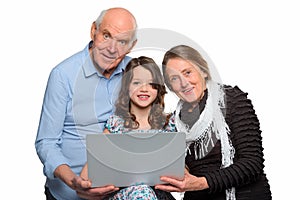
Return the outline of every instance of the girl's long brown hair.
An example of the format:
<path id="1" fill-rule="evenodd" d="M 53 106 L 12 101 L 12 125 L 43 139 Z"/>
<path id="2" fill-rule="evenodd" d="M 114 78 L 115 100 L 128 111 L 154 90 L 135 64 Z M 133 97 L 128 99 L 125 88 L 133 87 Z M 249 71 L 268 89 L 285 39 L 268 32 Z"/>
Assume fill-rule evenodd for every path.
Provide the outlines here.
<path id="1" fill-rule="evenodd" d="M 151 72 L 153 79 L 153 83 L 151 83 L 152 87 L 157 90 L 157 98 L 153 101 L 148 119 L 149 124 L 151 125 L 151 129 L 162 129 L 166 126 L 168 122 L 169 116 L 164 113 L 164 95 L 166 94 L 166 90 L 163 79 L 162 75 L 158 66 L 153 59 L 145 56 L 140 56 L 140 57 L 132 59 L 126 66 L 122 80 L 122 83 L 118 99 L 115 105 L 116 109 L 115 114 L 123 118 L 125 122 L 124 123 L 124 127 L 132 129 L 138 129 L 139 125 L 134 114 L 130 113 L 130 105 L 129 86 L 132 80 L 133 76 L 133 69 L 140 66 Z"/>

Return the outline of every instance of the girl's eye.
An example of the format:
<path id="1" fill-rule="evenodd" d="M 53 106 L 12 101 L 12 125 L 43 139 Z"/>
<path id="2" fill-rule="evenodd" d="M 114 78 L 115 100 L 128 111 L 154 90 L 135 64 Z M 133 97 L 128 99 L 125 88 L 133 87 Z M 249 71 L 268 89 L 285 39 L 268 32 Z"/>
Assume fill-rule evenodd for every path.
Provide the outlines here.
<path id="1" fill-rule="evenodd" d="M 160 84 L 156 83 L 149 83 L 149 84 L 152 88 L 157 90 L 159 88 Z"/>
<path id="2" fill-rule="evenodd" d="M 140 85 L 140 82 L 139 81 L 135 81 L 131 83 L 134 85 Z"/>

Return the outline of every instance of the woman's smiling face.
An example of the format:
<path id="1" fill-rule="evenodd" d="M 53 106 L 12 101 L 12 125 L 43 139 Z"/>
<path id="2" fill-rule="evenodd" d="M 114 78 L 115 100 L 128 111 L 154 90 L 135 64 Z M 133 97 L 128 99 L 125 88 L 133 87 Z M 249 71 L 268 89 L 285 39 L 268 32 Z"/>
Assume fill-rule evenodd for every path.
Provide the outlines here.
<path id="1" fill-rule="evenodd" d="M 206 86 L 206 79 L 207 75 L 203 72 L 196 66 L 190 62 L 187 61 L 180 58 L 171 58 L 166 64 L 166 71 L 169 81 L 170 85 L 172 89 L 180 99 L 187 102 L 192 103 L 199 101 L 203 97 Z"/>

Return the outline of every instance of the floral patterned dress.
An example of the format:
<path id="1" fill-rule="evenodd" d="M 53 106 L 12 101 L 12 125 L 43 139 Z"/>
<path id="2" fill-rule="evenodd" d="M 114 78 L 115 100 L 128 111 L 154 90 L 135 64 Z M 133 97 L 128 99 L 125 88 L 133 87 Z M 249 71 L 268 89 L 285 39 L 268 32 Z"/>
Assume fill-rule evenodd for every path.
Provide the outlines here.
<path id="1" fill-rule="evenodd" d="M 154 191 L 150 186 L 143 184 L 139 184 L 137 185 L 133 185 L 122 189 L 114 193 L 106 199 L 111 200 L 138 200 L 136 199 L 142 200 L 140 199 L 148 200 L 169 199 L 174 199 L 170 193 L 168 193 L 161 191 Z M 133 132 L 133 131 L 128 129 L 124 127 L 124 120 L 120 117 L 116 115 L 111 115 L 113 116 L 110 116 L 105 126 L 105 128 L 107 128 L 111 134 L 120 134 L 128 132 Z M 171 118 L 168 124 L 165 129 L 161 130 L 147 130 L 147 132 L 172 132 L 176 131 L 175 127 L 174 118 Z M 134 132 L 138 132 L 142 134 L 146 130 L 135 130 Z"/>

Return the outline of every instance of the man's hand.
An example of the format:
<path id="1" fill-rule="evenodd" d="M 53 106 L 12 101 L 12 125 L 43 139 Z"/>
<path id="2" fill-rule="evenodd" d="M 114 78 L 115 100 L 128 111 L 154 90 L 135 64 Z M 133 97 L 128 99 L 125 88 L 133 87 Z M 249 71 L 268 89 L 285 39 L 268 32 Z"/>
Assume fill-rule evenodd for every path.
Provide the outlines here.
<path id="1" fill-rule="evenodd" d="M 76 175 L 70 168 L 68 165 L 63 164 L 63 165 L 58 166 L 55 171 L 54 174 L 57 178 L 59 178 L 71 188 L 76 191 L 77 195 L 82 198 L 90 200 L 100 200 L 107 196 L 108 194 L 119 190 L 120 189 L 112 185 L 107 185 L 107 186 L 91 188 L 91 184 L 92 185 L 90 180 L 86 180 L 81 177 Z"/>
<path id="2" fill-rule="evenodd" d="M 118 188 L 113 185 L 107 185 L 107 186 L 91 188 L 91 182 L 88 180 L 83 180 L 81 177 L 77 176 L 72 180 L 73 189 L 76 190 L 78 196 L 85 199 L 92 200 L 100 200 L 104 198 L 109 194 L 111 193 L 119 190 L 119 188 Z"/>

